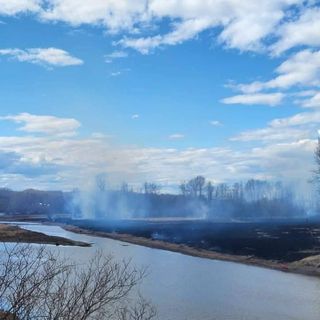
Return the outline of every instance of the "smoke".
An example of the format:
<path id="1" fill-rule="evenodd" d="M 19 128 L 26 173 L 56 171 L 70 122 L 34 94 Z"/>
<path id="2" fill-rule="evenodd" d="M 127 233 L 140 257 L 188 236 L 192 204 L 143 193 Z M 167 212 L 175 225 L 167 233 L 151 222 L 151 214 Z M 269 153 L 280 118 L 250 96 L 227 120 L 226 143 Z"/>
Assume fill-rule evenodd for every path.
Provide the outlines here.
<path id="1" fill-rule="evenodd" d="M 100 173 L 90 180 L 80 189 L 73 192 L 72 199 L 70 205 L 70 209 L 73 218 L 94 219 L 124 219 L 128 217 L 128 210 L 125 199 L 118 196 L 115 200 L 115 193 L 108 185 L 107 173 Z"/>
<path id="2" fill-rule="evenodd" d="M 197 177 L 190 182 L 201 181 L 200 185 L 188 183 L 182 185 L 183 194 L 170 194 L 160 193 L 160 187 L 152 183 L 146 183 L 136 192 L 125 183 L 116 189 L 108 183 L 108 174 L 102 173 L 95 176 L 84 184 L 82 188 L 73 192 L 69 206 L 73 219 L 99 219 L 112 220 L 162 218 L 188 218 L 222 220 L 238 220 L 301 217 L 313 216 L 319 213 L 319 197 L 314 184 L 306 182 L 286 183 L 250 179 L 245 183 L 236 183 L 232 185 L 222 184 L 213 185 L 209 182 L 205 186 L 205 179 Z"/>

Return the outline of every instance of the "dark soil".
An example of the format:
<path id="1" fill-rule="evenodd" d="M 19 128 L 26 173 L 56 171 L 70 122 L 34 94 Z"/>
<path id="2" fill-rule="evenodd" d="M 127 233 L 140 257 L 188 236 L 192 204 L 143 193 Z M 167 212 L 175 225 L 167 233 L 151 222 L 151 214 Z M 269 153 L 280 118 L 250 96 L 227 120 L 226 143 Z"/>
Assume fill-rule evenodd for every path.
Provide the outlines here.
<path id="1" fill-rule="evenodd" d="M 274 260 L 286 263 L 296 261 L 312 255 L 320 254 L 320 223 L 316 221 L 301 220 L 235 223 L 219 223 L 201 220 L 195 221 L 156 221 L 142 220 L 136 221 L 132 220 L 120 221 L 90 220 L 65 220 L 62 222 L 93 231 L 123 234 L 128 234 L 137 237 L 141 237 L 154 240 L 159 240 L 176 244 L 182 244 L 194 248 L 235 255 L 250 256 L 267 260 Z"/>

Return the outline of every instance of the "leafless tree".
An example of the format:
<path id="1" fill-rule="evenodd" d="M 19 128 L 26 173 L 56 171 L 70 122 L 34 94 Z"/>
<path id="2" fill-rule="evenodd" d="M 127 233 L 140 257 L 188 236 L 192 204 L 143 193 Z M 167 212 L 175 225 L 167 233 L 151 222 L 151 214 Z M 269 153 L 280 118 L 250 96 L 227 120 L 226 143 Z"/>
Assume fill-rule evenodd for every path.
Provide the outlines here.
<path id="1" fill-rule="evenodd" d="M 198 176 L 194 178 L 185 183 L 180 186 L 181 191 L 185 194 L 187 194 L 193 197 L 202 197 L 205 184 L 205 178 L 201 176 Z"/>
<path id="2" fill-rule="evenodd" d="M 202 176 L 197 176 L 195 179 L 198 190 L 198 193 L 199 197 L 202 197 L 203 194 L 203 190 L 206 182 L 204 177 Z"/>
<path id="3" fill-rule="evenodd" d="M 183 196 L 187 196 L 188 194 L 187 184 L 184 182 L 182 182 L 179 186 L 181 193 Z"/>
<path id="4" fill-rule="evenodd" d="M 1 253 L 0 264 L 0 315 L 3 320 L 32 320 L 36 319 L 55 320 L 100 320 L 104 319 L 113 320 L 150 320 L 155 318 L 155 310 L 149 303 L 141 299 L 135 304 L 131 306 L 134 289 L 145 276 L 145 270 L 141 270 L 131 267 L 130 261 L 117 262 L 110 256 L 106 257 L 99 252 L 87 263 L 80 265 L 68 262 L 43 247 L 36 247 L 29 245 L 16 245 L 12 247 L 4 246 Z"/>
<path id="5" fill-rule="evenodd" d="M 129 193 L 129 187 L 128 183 L 124 182 L 123 182 L 120 188 L 120 192 L 123 194 L 125 194 Z"/>
<path id="6" fill-rule="evenodd" d="M 139 295 L 139 299 L 136 304 L 132 306 L 120 308 L 117 311 L 118 320 L 125 320 L 129 319 L 136 320 L 151 320 L 155 318 L 156 316 L 156 312 L 155 308 L 150 305 L 150 303 L 140 296 Z"/>
<path id="7" fill-rule="evenodd" d="M 150 183 L 146 182 L 144 184 L 144 190 L 145 194 L 158 194 L 160 191 L 161 190 L 161 186 L 158 185 L 154 183 Z"/>
<path id="8" fill-rule="evenodd" d="M 101 192 L 105 192 L 107 188 L 107 178 L 106 174 L 102 173 L 97 175 L 96 174 L 95 181 L 97 190 Z"/>
<path id="9" fill-rule="evenodd" d="M 213 197 L 214 187 L 210 181 L 209 181 L 206 186 L 207 195 L 207 199 L 210 201 L 212 201 Z"/>

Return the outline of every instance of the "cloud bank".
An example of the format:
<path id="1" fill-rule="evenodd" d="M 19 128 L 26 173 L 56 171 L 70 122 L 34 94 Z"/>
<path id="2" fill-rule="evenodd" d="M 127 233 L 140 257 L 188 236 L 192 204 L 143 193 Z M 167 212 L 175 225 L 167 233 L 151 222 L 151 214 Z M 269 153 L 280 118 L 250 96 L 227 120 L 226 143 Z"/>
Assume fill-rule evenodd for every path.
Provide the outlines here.
<path id="1" fill-rule="evenodd" d="M 216 148 L 186 148 L 182 149 L 127 146 L 114 146 L 110 140 L 96 135 L 81 138 L 77 133 L 80 123 L 73 119 L 68 119 L 49 116 L 42 116 L 26 114 L 1 117 L 2 120 L 10 120 L 23 125 L 17 129 L 24 131 L 24 135 L 0 136 L 0 160 L 1 168 L 0 183 L 6 186 L 20 189 L 29 187 L 47 189 L 71 189 L 88 183 L 90 177 L 102 172 L 107 172 L 110 185 L 118 186 L 124 181 L 139 187 L 146 181 L 152 181 L 171 188 L 191 177 L 200 174 L 215 182 L 243 180 L 249 178 L 286 179 L 299 180 L 306 178 L 306 172 L 311 172 L 313 165 L 313 153 L 316 143 L 316 139 L 311 139 L 298 130 L 294 135 L 292 127 L 300 125 L 308 125 L 315 124 L 320 118 L 319 114 L 300 115 L 299 117 L 275 120 L 269 124 L 269 132 L 262 134 L 258 131 L 244 133 L 233 140 L 241 141 L 264 140 L 264 137 L 270 137 L 266 144 L 258 147 L 252 147 L 241 149 L 228 147 Z M 44 126 L 45 121 L 49 124 L 48 129 Z M 288 129 L 292 130 L 285 134 Z"/>

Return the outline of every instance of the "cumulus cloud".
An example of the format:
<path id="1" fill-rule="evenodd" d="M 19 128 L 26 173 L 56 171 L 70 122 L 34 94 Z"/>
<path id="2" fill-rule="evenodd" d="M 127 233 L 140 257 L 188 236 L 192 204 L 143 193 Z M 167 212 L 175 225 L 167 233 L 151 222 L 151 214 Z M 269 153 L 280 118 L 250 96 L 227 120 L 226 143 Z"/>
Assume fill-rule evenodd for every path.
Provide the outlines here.
<path id="1" fill-rule="evenodd" d="M 276 71 L 279 75 L 271 80 L 264 82 L 258 82 L 258 81 L 248 84 L 240 84 L 235 87 L 245 93 L 252 93 L 270 89 L 287 89 L 296 86 L 318 86 L 320 83 L 320 51 L 313 51 L 308 49 L 297 52 L 290 57 L 277 68 Z"/>
<path id="2" fill-rule="evenodd" d="M 123 0 L 98 0 L 84 1 L 80 2 L 75 0 L 46 0 L 46 6 L 41 13 L 41 17 L 43 20 L 56 21 L 62 21 L 74 25 L 89 24 L 105 26 L 110 32 L 118 32 L 121 30 L 131 30 L 138 21 L 143 21 L 146 13 L 147 0 L 133 0 L 129 1 Z"/>
<path id="3" fill-rule="evenodd" d="M 320 118 L 320 112 L 314 111 L 316 112 L 307 112 L 299 113 L 289 117 L 276 119 L 273 120 L 268 123 L 266 128 L 251 130 L 243 132 L 236 136 L 231 138 L 230 140 L 235 141 L 246 141 L 244 142 L 253 141 L 267 142 L 282 141 L 287 141 L 292 142 L 316 137 L 319 128 Z"/>
<path id="4" fill-rule="evenodd" d="M 278 55 L 287 50 L 293 47 L 300 46 L 311 46 L 315 47 L 320 46 L 320 9 L 316 7 L 317 8 L 309 8 L 304 11 L 298 19 L 289 22 L 281 26 L 277 32 L 279 40 L 271 46 L 271 50 L 273 54 Z"/>
<path id="5" fill-rule="evenodd" d="M 254 141 L 266 142 L 275 141 L 285 141 L 295 139 L 293 140 L 307 139 L 310 135 L 310 131 L 301 129 L 289 128 L 284 129 L 270 126 L 270 127 L 266 128 L 249 131 L 242 132 L 237 136 L 230 139 L 232 141 L 241 141 L 245 142 Z"/>
<path id="6" fill-rule="evenodd" d="M 264 104 L 273 106 L 281 103 L 285 97 L 290 98 L 294 103 L 304 107 L 315 108 L 320 107 L 320 101 L 318 89 L 320 85 L 320 50 L 304 49 L 293 54 L 278 66 L 275 71 L 278 75 L 267 81 L 256 81 L 246 84 L 227 85 L 234 90 L 240 90 L 242 94 L 223 99 L 222 102 L 228 104 L 238 103 L 243 104 Z M 269 93 L 274 90 L 281 91 L 276 93 Z M 294 90 L 301 90 L 299 91 L 293 91 Z"/>
<path id="7" fill-rule="evenodd" d="M 17 115 L 11 115 L 0 117 L 0 120 L 9 120 L 21 125 L 23 125 L 19 127 L 19 130 L 30 133 L 39 133 L 43 134 L 52 135 L 68 136 L 76 134 L 76 130 L 80 127 L 80 123 L 76 120 L 71 118 L 60 118 L 52 116 L 42 115 L 34 115 L 27 113 L 21 113 Z"/>
<path id="8" fill-rule="evenodd" d="M 221 100 L 222 103 L 227 104 L 235 104 L 254 105 L 264 105 L 275 106 L 281 103 L 284 97 L 284 94 L 280 93 L 254 93 L 250 94 L 243 94 L 230 97 Z"/>
<path id="9" fill-rule="evenodd" d="M 104 140 L 92 138 L 72 139 L 54 139 L 30 137 L 13 137 L 0 137 L 0 149 L 9 152 L 17 152 L 29 167 L 25 175 L 22 167 L 17 171 L 21 175 L 20 186 L 24 183 L 23 178 L 34 165 L 39 171 L 29 183 L 33 182 L 33 186 L 44 184 L 43 176 L 47 167 L 50 175 L 55 169 L 57 180 L 47 178 L 47 184 L 60 188 L 66 189 L 85 184 L 89 178 L 100 172 L 107 172 L 110 184 L 116 186 L 122 181 L 126 181 L 134 185 L 140 185 L 146 180 L 168 185 L 176 185 L 184 180 L 200 174 L 214 181 L 227 181 L 242 180 L 250 178 L 266 178 L 275 179 L 286 178 L 299 179 L 307 177 L 313 165 L 313 151 L 317 140 L 304 139 L 293 142 L 279 142 L 261 147 L 238 151 L 227 148 L 188 148 L 179 150 L 167 148 L 142 148 L 130 146 L 115 148 L 111 146 Z M 3 175 L 18 174 L 9 168 L 3 171 Z M 29 172 L 27 177 L 32 177 Z"/>
<path id="10" fill-rule="evenodd" d="M 37 178 L 41 176 L 53 174 L 58 171 L 58 166 L 44 161 L 30 161 L 26 160 L 23 156 L 18 153 L 14 152 L 8 152 L 0 150 L 0 173 L 7 175 L 11 174 L 16 175 L 22 175 L 29 178 Z"/>
<path id="11" fill-rule="evenodd" d="M 314 94 L 309 98 L 302 101 L 301 103 L 303 107 L 314 108 L 320 108 L 320 92 L 314 92 Z"/>
<path id="12" fill-rule="evenodd" d="M 88 1 L 64 0 L 14 0 L 8 1 L 0 0 L 0 14 L 12 15 L 25 12 L 34 12 L 41 22 L 62 21 L 73 26 L 79 26 L 85 24 L 99 26 L 106 29 L 109 33 L 121 35 L 121 39 L 118 43 L 125 47 L 133 48 L 143 53 L 148 53 L 157 47 L 165 45 L 174 45 L 197 37 L 202 31 L 215 29 L 218 41 L 229 48 L 234 48 L 244 51 L 252 50 L 257 51 L 264 50 L 275 39 L 274 51 L 280 52 L 297 45 L 305 44 L 318 45 L 317 34 L 311 29 L 317 26 L 317 6 L 312 7 L 309 1 L 297 0 L 262 0 L 258 1 L 250 0 L 237 1 L 233 0 L 194 1 L 184 0 L 94 0 Z M 169 29 L 168 33 L 154 32 L 164 22 L 169 22 Z M 295 36 L 297 28 L 293 27 L 294 23 L 298 25 L 303 35 Z"/>
<path id="13" fill-rule="evenodd" d="M 221 28 L 222 30 L 218 37 L 220 41 L 228 47 L 235 48 L 242 50 L 260 50 L 263 45 L 262 40 L 269 35 L 285 15 L 285 11 L 291 6 L 303 2 L 298 0 L 279 1 L 271 0 L 256 1 L 248 0 L 237 2 L 233 0 L 197 1 L 184 1 L 174 0 L 169 2 L 162 0 L 149 1 L 149 15 L 158 19 L 170 18 L 174 22 L 172 31 L 166 34 L 160 34 L 150 37 L 145 37 L 124 39 L 119 43 L 125 47 L 131 47 L 145 54 L 156 47 L 164 45 L 174 45 L 193 38 L 203 31 L 214 28 Z"/>
<path id="14" fill-rule="evenodd" d="M 0 15 L 15 15 L 20 13 L 31 12 L 36 12 L 40 11 L 42 2 L 44 1 L 40 0 L 0 0 Z"/>
<path id="15" fill-rule="evenodd" d="M 319 124 L 320 122 L 320 112 L 316 111 L 314 112 L 305 112 L 296 114 L 290 117 L 272 120 L 270 123 L 273 127 L 279 127 L 296 126 L 310 124 Z"/>
<path id="16" fill-rule="evenodd" d="M 148 54 L 151 50 L 163 45 L 175 45 L 181 43 L 185 41 L 193 38 L 201 32 L 208 28 L 210 24 L 208 20 L 192 19 L 176 25 L 175 30 L 165 35 L 158 35 L 153 37 L 130 39 L 124 38 L 117 43 L 124 47 L 129 48 L 133 48 L 143 54 Z"/>
<path id="17" fill-rule="evenodd" d="M 42 127 L 30 128 L 26 130 L 24 135 L 0 136 L 0 162 L 1 168 L 0 182 L 9 187 L 19 186 L 19 188 L 28 187 L 71 189 L 88 182 L 88 178 L 102 172 L 108 173 L 108 179 L 111 185 L 116 186 L 124 180 L 134 185 L 140 185 L 146 180 L 170 186 L 176 185 L 184 180 L 200 174 L 214 181 L 227 181 L 242 180 L 250 178 L 260 178 L 281 179 L 279 178 L 305 179 L 311 171 L 313 163 L 313 151 L 316 145 L 316 138 L 303 134 L 301 130 L 311 128 L 312 123 L 316 129 L 319 123 L 320 115 L 306 113 L 302 116 L 275 120 L 269 124 L 270 130 L 265 134 L 271 138 L 259 147 L 240 148 L 233 149 L 229 147 L 217 148 L 160 148 L 129 146 L 115 146 L 107 139 L 102 139 L 100 134 L 87 137 L 60 136 L 53 134 L 48 135 Z M 285 131 L 292 128 L 284 140 Z M 42 134 L 30 135 L 34 132 L 41 132 Z M 238 140 L 247 141 L 251 139 L 244 138 Z M 279 140 L 275 135 L 279 132 Z"/>
<path id="18" fill-rule="evenodd" d="M 21 49 L 14 49 L 11 48 L 7 49 L 0 49 L 0 55 L 4 56 L 8 56 L 20 62 L 27 62 L 41 65 L 51 67 L 57 67 L 74 66 L 83 64 L 83 61 L 81 59 L 71 56 L 68 52 L 61 49 L 53 48 L 32 48 L 23 50 Z"/>

